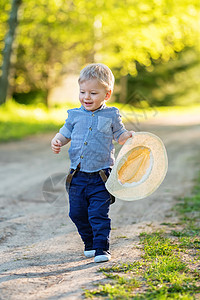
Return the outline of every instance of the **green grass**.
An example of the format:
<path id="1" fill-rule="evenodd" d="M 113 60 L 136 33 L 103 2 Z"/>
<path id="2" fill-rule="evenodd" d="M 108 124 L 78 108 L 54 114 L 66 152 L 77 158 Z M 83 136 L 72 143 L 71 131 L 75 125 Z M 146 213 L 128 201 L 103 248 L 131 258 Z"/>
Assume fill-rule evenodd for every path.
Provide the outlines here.
<path id="1" fill-rule="evenodd" d="M 73 108 L 73 103 L 66 103 L 65 107 L 51 108 L 46 108 L 43 104 L 33 105 L 26 105 L 20 104 L 10 100 L 5 104 L 0 107 L 0 142 L 3 142 L 21 139 L 25 137 L 41 133 L 52 132 L 56 132 L 64 123 L 67 116 L 67 109 Z M 155 113 L 160 116 L 176 115 L 189 114 L 191 115 L 199 110 L 200 112 L 200 105 L 198 105 L 187 107 L 158 107 L 153 110 L 147 104 L 144 104 L 144 108 L 134 108 L 134 114 L 133 111 L 133 107 L 129 107 L 131 106 L 117 103 L 108 102 L 107 105 L 110 106 L 115 106 L 123 111 L 122 116 L 123 121 L 127 122 L 127 115 L 129 120 L 137 124 L 151 118 L 155 118 L 154 112 Z"/>
<path id="2" fill-rule="evenodd" d="M 169 299 L 174 300 L 185 299 L 183 300 L 199 299 L 200 291 L 200 273 L 198 268 L 200 257 L 200 245 L 199 230 L 200 212 L 199 208 L 200 198 L 200 173 L 196 185 L 193 190 L 191 197 L 181 198 L 175 208 L 180 217 L 179 226 L 180 230 L 172 230 L 172 223 L 163 223 L 163 231 L 148 233 L 144 232 L 140 234 L 140 242 L 143 248 L 143 253 L 139 261 L 126 263 L 119 263 L 109 267 L 100 268 L 99 271 L 104 273 L 107 283 L 100 285 L 92 291 L 85 290 L 85 298 L 123 300 L 127 299 L 140 300 L 162 300 Z"/>
<path id="3" fill-rule="evenodd" d="M 180 198 L 175 208 L 180 217 L 180 221 L 182 225 L 182 229 L 178 231 L 176 230 L 172 230 L 171 234 L 178 237 L 185 237 L 192 238 L 196 236 L 199 236 L 200 230 L 200 178 L 200 174 L 199 172 L 199 176 L 195 185 L 193 189 L 192 194 L 190 197 Z"/>
<path id="4" fill-rule="evenodd" d="M 135 262 L 129 263 L 125 263 L 118 265 L 119 264 L 115 265 L 111 266 L 113 267 L 109 267 L 105 268 L 107 267 L 101 268 L 99 270 L 99 272 L 113 273 L 117 272 L 115 273 L 126 273 L 130 271 L 134 271 L 139 269 L 142 265 L 141 262 L 137 261 Z"/>
<path id="5" fill-rule="evenodd" d="M 149 234 L 145 233 L 140 235 L 141 243 L 144 247 L 143 261 L 133 262 L 135 263 L 120 264 L 107 268 L 102 268 L 98 271 L 102 272 L 109 281 L 109 283 L 99 285 L 98 288 L 92 291 L 85 291 L 85 297 L 90 298 L 121 299 L 132 299 L 136 300 L 145 299 L 195 299 L 195 293 L 200 292 L 197 282 L 199 279 L 199 273 L 190 270 L 186 263 L 181 260 L 181 252 L 185 246 L 188 248 L 188 244 L 173 242 L 163 231 Z"/>
<path id="6" fill-rule="evenodd" d="M 66 108 L 62 109 L 48 109 L 43 105 L 28 105 L 19 104 L 13 101 L 9 101 L 5 105 L 0 106 L 0 142 L 4 142 L 9 141 L 21 139 L 28 136 L 40 133 L 44 133 L 48 132 L 57 131 L 58 129 L 63 123 L 66 117 Z"/>
<path id="7" fill-rule="evenodd" d="M 159 256 L 168 256 L 172 255 L 174 247 L 175 247 L 171 242 L 171 240 L 164 237 L 159 233 L 151 234 L 149 235 L 145 233 L 141 233 L 140 237 L 143 242 L 145 254 L 144 257 L 145 258 L 151 257 L 151 258 Z"/>

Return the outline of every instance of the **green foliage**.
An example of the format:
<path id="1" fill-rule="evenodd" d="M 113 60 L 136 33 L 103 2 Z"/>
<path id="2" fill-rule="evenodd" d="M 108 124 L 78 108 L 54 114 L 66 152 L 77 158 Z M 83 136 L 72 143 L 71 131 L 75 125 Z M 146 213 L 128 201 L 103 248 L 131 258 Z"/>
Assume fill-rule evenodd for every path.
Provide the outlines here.
<path id="1" fill-rule="evenodd" d="M 15 92 L 28 92 L 32 90 L 41 90 L 48 91 L 60 78 L 63 73 L 79 70 L 84 64 L 96 61 L 100 61 L 110 66 L 117 77 L 128 74 L 137 76 L 137 64 L 151 70 L 152 62 L 162 63 L 168 62 L 171 58 L 176 59 L 177 53 L 188 47 L 198 48 L 199 26 L 198 28 L 199 1 L 180 0 L 176 1 L 168 0 L 121 1 L 117 0 L 86 1 L 78 0 L 71 1 L 59 0 L 24 0 L 19 13 L 19 21 L 13 59 L 14 76 L 11 76 L 11 84 Z M 10 7 L 10 3 L 6 0 L 1 0 L 0 9 L 2 23 L 0 27 L 0 51 L 4 46 L 4 40 L 7 27 L 6 23 Z"/>
<path id="2" fill-rule="evenodd" d="M 146 101 L 151 106 L 189 105 L 195 103 L 199 103 L 200 85 L 200 63 L 199 54 L 189 49 L 187 49 L 178 55 L 176 60 L 171 60 L 166 64 L 158 64 L 153 62 L 151 66 L 151 71 L 148 71 L 145 67 L 138 66 L 138 76 L 134 77 L 129 76 L 127 87 L 128 92 L 126 101 L 130 104 L 140 108 L 141 104 L 141 101 Z"/>
<path id="3" fill-rule="evenodd" d="M 15 93 L 13 94 L 13 98 L 17 103 L 29 105 L 31 104 L 34 105 L 40 104 L 44 104 L 44 100 L 46 96 L 45 91 L 39 90 L 31 90 L 30 92 L 26 93 Z"/>

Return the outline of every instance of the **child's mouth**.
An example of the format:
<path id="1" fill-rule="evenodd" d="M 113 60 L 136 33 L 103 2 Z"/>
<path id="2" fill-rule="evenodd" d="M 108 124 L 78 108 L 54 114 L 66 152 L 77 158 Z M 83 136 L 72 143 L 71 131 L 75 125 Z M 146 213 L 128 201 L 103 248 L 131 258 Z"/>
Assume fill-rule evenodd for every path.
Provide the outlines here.
<path id="1" fill-rule="evenodd" d="M 86 106 L 87 105 L 88 106 L 94 104 L 90 102 L 84 102 Z"/>

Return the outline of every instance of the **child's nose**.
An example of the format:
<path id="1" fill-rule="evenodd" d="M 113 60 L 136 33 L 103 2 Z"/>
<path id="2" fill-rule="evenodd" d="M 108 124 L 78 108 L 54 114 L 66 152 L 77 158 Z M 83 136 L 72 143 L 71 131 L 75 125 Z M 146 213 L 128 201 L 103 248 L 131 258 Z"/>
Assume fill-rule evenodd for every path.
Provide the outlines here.
<path id="1" fill-rule="evenodd" d="M 90 94 L 88 93 L 85 94 L 85 99 L 88 99 L 86 100 L 90 99 Z"/>

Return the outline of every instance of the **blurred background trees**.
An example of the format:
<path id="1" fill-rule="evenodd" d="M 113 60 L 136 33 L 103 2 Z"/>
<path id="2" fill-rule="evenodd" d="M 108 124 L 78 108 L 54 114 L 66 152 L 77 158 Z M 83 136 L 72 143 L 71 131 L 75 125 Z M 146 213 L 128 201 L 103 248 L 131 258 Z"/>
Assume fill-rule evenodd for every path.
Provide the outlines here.
<path id="1" fill-rule="evenodd" d="M 8 32 L 5 37 L 3 57 L 2 68 L 1 68 L 0 89 L 1 94 L 0 97 L 0 103 L 4 103 L 6 100 L 8 87 L 9 85 L 9 77 L 8 79 L 10 68 L 11 58 L 13 43 L 14 43 L 15 33 L 17 25 L 18 18 L 18 10 L 21 3 L 21 0 L 15 0 L 12 2 L 12 6 L 9 15 L 9 19 L 8 23 L 9 27 Z"/>
<path id="2" fill-rule="evenodd" d="M 14 40 L 9 77 L 9 88 L 8 95 L 26 104 L 41 101 L 48 105 L 49 93 L 52 88 L 57 85 L 63 76 L 69 74 L 77 74 L 86 63 L 101 62 L 106 64 L 113 70 L 118 88 L 116 88 L 115 99 L 123 102 L 128 101 L 135 105 L 139 104 L 134 95 L 136 90 L 150 105 L 166 105 L 194 103 L 200 101 L 194 92 L 199 89 L 200 65 L 199 55 L 200 31 L 199 21 L 200 5 L 198 0 L 191 1 L 187 0 L 127 0 L 123 1 L 117 0 L 96 0 L 92 1 L 74 0 L 23 0 L 19 8 L 18 15 L 19 22 Z M 11 1 L 1 0 L 0 9 L 1 18 L 0 31 L 0 65 L 3 65 L 6 36 L 9 30 L 8 21 L 11 11 Z M 183 97 L 184 93 L 188 93 L 188 97 Z M 3 93 L 1 85 L 0 98 Z M 2 81 L 2 66 L 0 73 Z"/>

